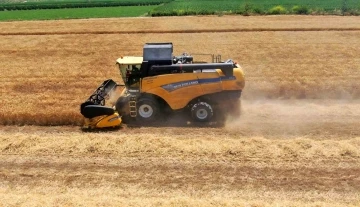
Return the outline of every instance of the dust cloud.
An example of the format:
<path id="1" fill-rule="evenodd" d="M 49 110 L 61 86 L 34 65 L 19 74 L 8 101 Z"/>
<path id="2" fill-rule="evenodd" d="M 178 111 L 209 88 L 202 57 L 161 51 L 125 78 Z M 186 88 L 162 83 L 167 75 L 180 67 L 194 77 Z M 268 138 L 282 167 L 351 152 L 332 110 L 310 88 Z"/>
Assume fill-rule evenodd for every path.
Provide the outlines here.
<path id="1" fill-rule="evenodd" d="M 124 95 L 126 91 L 124 87 L 122 86 L 117 86 L 115 89 L 108 94 L 107 101 L 105 102 L 107 102 L 109 106 L 114 106 L 119 97 Z"/>
<path id="2" fill-rule="evenodd" d="M 317 100 L 308 99 L 280 100 L 243 100 L 241 106 L 241 116 L 237 118 L 228 118 L 225 125 L 226 130 L 240 132 L 238 133 L 257 135 L 304 135 L 302 136 L 318 134 L 331 136 L 332 135 L 339 135 L 344 136 L 353 135 L 360 136 L 359 122 L 360 118 L 360 100 L 325 100 L 321 99 Z"/>

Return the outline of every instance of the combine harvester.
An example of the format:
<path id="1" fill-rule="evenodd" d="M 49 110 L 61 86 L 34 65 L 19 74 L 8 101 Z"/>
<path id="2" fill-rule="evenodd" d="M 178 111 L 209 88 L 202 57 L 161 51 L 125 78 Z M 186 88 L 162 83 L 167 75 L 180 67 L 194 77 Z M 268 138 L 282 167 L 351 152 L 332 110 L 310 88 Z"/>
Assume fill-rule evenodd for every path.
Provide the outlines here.
<path id="1" fill-rule="evenodd" d="M 143 49 L 143 57 L 125 56 L 118 59 L 117 62 L 124 85 L 120 85 L 112 80 L 107 80 L 90 96 L 88 100 L 81 105 L 81 114 L 86 118 L 84 128 L 95 129 L 100 128 L 119 127 L 123 120 L 124 123 L 135 122 L 141 125 L 156 122 L 166 113 L 173 111 L 180 111 L 188 113 L 192 120 L 199 122 L 209 122 L 216 118 L 223 117 L 227 113 L 234 113 L 238 111 L 240 96 L 245 84 L 244 73 L 238 64 L 230 60 L 224 62 L 206 63 L 193 63 L 193 57 L 186 54 L 179 56 L 173 56 L 173 47 L 172 43 L 146 43 Z M 109 106 L 105 106 L 105 99 L 116 96 L 116 102 Z M 119 87 L 123 88 L 122 92 L 116 95 Z"/>

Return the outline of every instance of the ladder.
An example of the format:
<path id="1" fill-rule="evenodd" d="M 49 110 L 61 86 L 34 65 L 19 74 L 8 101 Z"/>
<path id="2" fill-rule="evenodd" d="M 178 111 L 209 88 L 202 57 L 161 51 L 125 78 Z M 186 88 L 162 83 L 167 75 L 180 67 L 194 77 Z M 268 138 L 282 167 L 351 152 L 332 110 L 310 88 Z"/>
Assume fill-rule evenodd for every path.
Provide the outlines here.
<path id="1" fill-rule="evenodd" d="M 136 117 L 137 115 L 137 109 L 136 104 L 137 96 L 135 95 L 130 95 L 129 106 L 130 112 L 130 116 L 132 117 Z"/>

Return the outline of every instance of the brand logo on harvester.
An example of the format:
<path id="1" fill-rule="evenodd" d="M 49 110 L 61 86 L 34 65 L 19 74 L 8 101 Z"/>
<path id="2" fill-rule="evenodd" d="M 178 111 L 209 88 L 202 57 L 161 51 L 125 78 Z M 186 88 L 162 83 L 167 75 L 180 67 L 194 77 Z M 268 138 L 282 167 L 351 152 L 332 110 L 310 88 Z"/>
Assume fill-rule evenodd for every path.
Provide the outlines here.
<path id="1" fill-rule="evenodd" d="M 118 119 L 120 117 L 117 116 L 115 117 L 114 117 L 108 120 L 108 122 L 112 122 Z"/>
<path id="2" fill-rule="evenodd" d="M 175 90 L 178 89 L 189 86 L 194 85 L 200 84 L 198 80 L 191 80 L 189 81 L 184 81 L 171 84 L 169 84 L 161 86 L 164 89 L 170 92 Z"/>
<path id="3" fill-rule="evenodd" d="M 220 82 L 221 81 L 234 80 L 236 79 L 235 76 L 231 76 L 227 77 L 223 76 L 225 77 L 217 78 L 212 78 L 195 80 L 183 81 L 174 83 L 161 86 L 161 87 L 169 92 L 171 92 L 178 89 L 189 86 L 201 84 L 212 83 Z"/>

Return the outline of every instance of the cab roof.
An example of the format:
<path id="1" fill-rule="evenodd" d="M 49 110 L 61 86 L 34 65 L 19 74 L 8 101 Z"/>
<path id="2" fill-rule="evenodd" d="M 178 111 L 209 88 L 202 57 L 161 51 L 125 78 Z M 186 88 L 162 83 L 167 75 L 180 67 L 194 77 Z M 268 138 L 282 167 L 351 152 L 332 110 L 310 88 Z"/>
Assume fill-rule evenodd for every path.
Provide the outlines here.
<path id="1" fill-rule="evenodd" d="M 118 58 L 116 62 L 119 64 L 141 64 L 143 60 L 143 57 L 131 56 L 126 56 Z"/>

